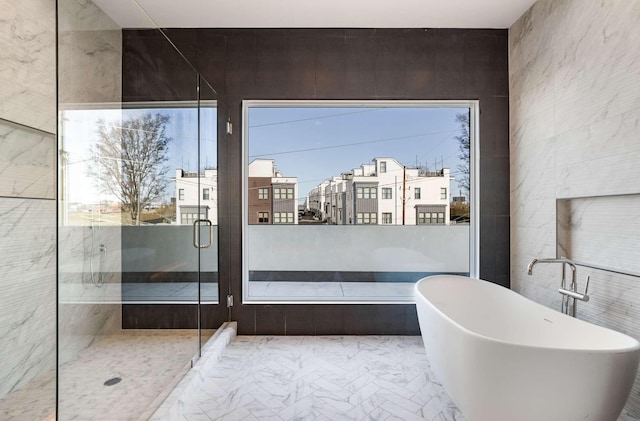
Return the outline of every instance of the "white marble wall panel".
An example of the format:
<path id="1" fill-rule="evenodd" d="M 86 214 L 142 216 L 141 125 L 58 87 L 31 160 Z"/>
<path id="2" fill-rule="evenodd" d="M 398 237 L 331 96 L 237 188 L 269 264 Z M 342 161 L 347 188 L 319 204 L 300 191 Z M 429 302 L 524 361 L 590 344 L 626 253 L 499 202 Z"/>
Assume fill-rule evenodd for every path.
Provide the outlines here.
<path id="1" fill-rule="evenodd" d="M 55 157 L 56 143 L 54 135 L 6 122 L 0 121 L 0 178 L 0 196 L 11 197 L 44 198 L 55 199 L 55 180 L 53 176 L 55 169 Z"/>
<path id="2" fill-rule="evenodd" d="M 559 268 L 537 267 L 533 276 L 526 276 L 526 266 L 534 257 L 552 257 L 556 255 L 556 199 L 640 193 L 640 108 L 640 2 L 623 0 L 584 1 L 580 0 L 540 0 L 509 29 L 511 205 L 511 268 L 512 288 L 541 303 L 554 307 L 559 303 L 557 288 L 560 278 Z M 591 274 L 592 301 L 579 305 L 579 316 L 598 324 L 615 328 L 640 339 L 639 315 L 634 309 L 640 307 L 640 279 L 579 268 L 580 278 Z M 616 254 L 635 255 L 640 252 L 640 242 L 626 240 L 640 237 L 637 226 L 628 226 L 624 238 L 608 238 L 606 247 L 591 239 L 596 233 L 576 236 L 572 245 L 580 250 L 581 259 L 605 259 Z M 637 381 L 625 411 L 629 417 L 640 417 L 640 382 Z M 626 208 L 634 204 L 612 204 L 600 211 L 623 226 L 624 220 L 617 208 Z"/>
<path id="3" fill-rule="evenodd" d="M 78 353 L 87 347 L 95 340 L 96 336 L 114 334 L 121 330 L 121 306 L 118 302 L 121 298 L 121 234 L 119 226 L 101 226 L 97 223 L 93 226 L 61 226 L 58 232 L 59 276 L 59 330 L 60 362 L 71 361 Z M 82 291 L 83 296 L 92 297 L 84 302 L 72 304 L 77 301 L 77 289 Z M 106 252 L 101 252 L 101 246 L 105 247 Z M 118 297 L 115 305 L 113 297 Z M 105 301 L 112 304 L 99 304 Z M 65 288 L 71 284 L 73 288 Z"/>
<path id="4" fill-rule="evenodd" d="M 121 226 L 101 226 L 97 223 L 92 226 L 60 226 L 58 234 L 59 270 L 61 283 L 71 283 L 94 284 L 98 281 L 95 275 L 91 280 L 91 270 L 96 276 L 100 271 L 108 277 L 104 278 L 104 283 L 121 283 L 121 277 Z M 103 246 L 104 251 L 100 251 Z"/>
<path id="5" fill-rule="evenodd" d="M 59 19 L 60 23 L 59 40 L 59 101 L 62 107 L 69 104 L 117 103 L 121 101 L 122 85 L 122 33 L 120 27 L 89 0 L 60 0 L 59 5 Z"/>
<path id="6" fill-rule="evenodd" d="M 0 127 L 0 235 L 3 240 L 0 244 L 0 389 L 0 397 L 10 391 L 25 387 L 36 375 L 55 369 L 55 295 L 56 272 L 55 263 L 56 238 L 55 201 L 36 198 L 55 199 L 55 139 L 44 134 L 33 134 L 27 129 L 15 130 L 14 123 L 51 133 L 56 131 L 56 34 L 55 17 L 56 1 L 50 0 L 0 1 L 0 119 L 8 121 Z M 121 34 L 119 28 L 89 0 L 60 0 L 60 6 L 70 13 L 59 15 L 67 30 L 59 35 L 63 44 L 60 50 L 61 98 L 68 102 L 94 103 L 99 102 L 119 102 L 121 97 Z M 68 359 L 95 339 L 95 335 L 112 332 L 121 326 L 120 305 L 78 305 L 61 307 L 62 359 Z M 106 238 L 102 235 L 95 241 L 107 244 L 112 251 L 120 250 L 119 236 Z M 120 257 L 108 260 L 105 270 L 117 274 Z M 80 245 L 86 244 L 87 229 L 79 231 Z M 86 262 L 86 255 L 75 261 Z"/>
<path id="7" fill-rule="evenodd" d="M 55 64 L 55 44 L 56 40 L 55 19 L 55 0 L 30 0 L 26 1 L 0 0 L 0 83 L 0 118 L 54 133 L 56 126 L 56 111 L 55 86 L 56 81 Z"/>
<path id="8" fill-rule="evenodd" d="M 38 375 L 55 368 L 55 337 L 56 333 L 55 316 L 55 265 L 56 261 L 55 244 L 55 200 L 35 200 L 12 198 L 0 198 L 0 249 L 0 362 L 0 397 L 23 387 Z"/>
<path id="9" fill-rule="evenodd" d="M 120 333 L 122 324 L 121 318 L 122 308 L 120 304 L 82 304 L 60 304 L 58 309 L 59 315 L 58 337 L 59 359 L 60 364 L 64 364 L 76 358 L 79 353 L 90 346 L 100 336 Z"/>
<path id="10" fill-rule="evenodd" d="M 558 202 L 558 208 L 567 207 L 564 212 L 565 221 L 561 221 L 559 214 L 558 221 L 558 247 L 565 252 L 565 256 L 577 261 L 604 268 L 611 268 L 628 273 L 640 275 L 640 248 L 638 236 L 640 232 L 640 194 L 625 196 L 609 196 L 562 200 Z"/>

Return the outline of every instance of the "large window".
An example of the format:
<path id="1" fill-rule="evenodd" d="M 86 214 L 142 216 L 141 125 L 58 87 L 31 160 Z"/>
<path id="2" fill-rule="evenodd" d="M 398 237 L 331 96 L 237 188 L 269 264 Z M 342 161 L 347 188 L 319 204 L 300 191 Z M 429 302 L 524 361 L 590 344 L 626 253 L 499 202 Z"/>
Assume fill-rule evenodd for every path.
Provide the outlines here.
<path id="1" fill-rule="evenodd" d="M 283 302 L 379 302 L 384 303 L 413 302 L 413 283 L 423 277 L 438 273 L 475 274 L 477 231 L 475 180 L 476 116 L 478 104 L 473 101 L 446 102 L 406 101 L 325 102 L 321 101 L 245 101 L 243 135 L 244 184 L 243 303 Z M 273 201 L 265 201 L 268 192 L 249 193 L 253 187 L 271 185 Z M 465 198 L 454 206 L 448 201 L 451 188 Z"/>

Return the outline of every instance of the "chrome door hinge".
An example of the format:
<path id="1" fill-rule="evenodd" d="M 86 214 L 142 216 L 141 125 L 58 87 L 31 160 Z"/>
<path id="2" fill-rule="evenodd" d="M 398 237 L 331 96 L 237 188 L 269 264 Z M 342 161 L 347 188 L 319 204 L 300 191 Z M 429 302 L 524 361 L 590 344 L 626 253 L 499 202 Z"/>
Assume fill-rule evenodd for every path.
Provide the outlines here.
<path id="1" fill-rule="evenodd" d="M 229 308 L 233 307 L 233 295 L 227 295 L 227 307 Z"/>
<path id="2" fill-rule="evenodd" d="M 228 135 L 231 135 L 233 129 L 231 121 L 229 119 L 226 124 L 226 131 Z"/>

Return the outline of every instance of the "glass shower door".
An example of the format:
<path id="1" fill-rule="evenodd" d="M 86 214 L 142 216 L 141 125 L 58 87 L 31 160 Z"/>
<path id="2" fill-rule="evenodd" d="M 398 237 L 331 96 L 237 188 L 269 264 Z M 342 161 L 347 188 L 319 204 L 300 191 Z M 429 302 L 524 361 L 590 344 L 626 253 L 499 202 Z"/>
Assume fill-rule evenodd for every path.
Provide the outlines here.
<path id="1" fill-rule="evenodd" d="M 217 121 L 218 111 L 217 94 L 207 81 L 200 77 L 199 82 L 199 137 L 200 143 L 199 162 L 199 187 L 202 213 L 205 217 L 204 225 L 210 234 L 201 232 L 201 239 L 206 235 L 211 235 L 208 247 L 200 247 L 199 266 L 199 301 L 200 345 L 202 353 L 218 327 L 226 320 L 226 311 L 225 300 L 220 300 L 220 286 L 218 274 L 218 193 L 217 132 L 218 128 Z"/>

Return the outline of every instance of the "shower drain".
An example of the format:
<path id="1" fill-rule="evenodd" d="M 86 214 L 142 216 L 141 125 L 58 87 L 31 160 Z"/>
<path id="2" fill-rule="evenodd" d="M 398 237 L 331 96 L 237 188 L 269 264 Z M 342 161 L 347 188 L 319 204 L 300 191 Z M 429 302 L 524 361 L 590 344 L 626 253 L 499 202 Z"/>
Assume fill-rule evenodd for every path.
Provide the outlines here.
<path id="1" fill-rule="evenodd" d="M 118 383 L 122 380 L 120 377 L 115 377 L 105 381 L 104 384 L 106 386 L 110 386 L 114 385 Z"/>

